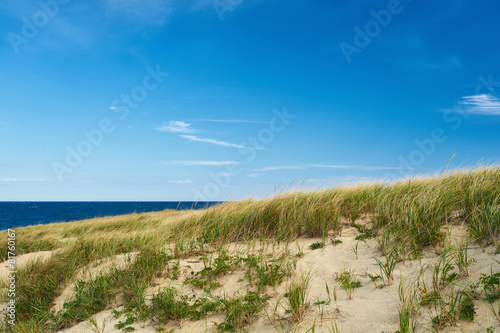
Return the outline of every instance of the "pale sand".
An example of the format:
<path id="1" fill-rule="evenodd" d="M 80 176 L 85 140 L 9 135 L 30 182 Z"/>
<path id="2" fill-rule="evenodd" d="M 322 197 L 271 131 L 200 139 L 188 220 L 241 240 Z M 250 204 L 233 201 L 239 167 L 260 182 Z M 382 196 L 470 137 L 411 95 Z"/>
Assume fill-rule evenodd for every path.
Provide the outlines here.
<path id="1" fill-rule="evenodd" d="M 436 259 L 437 255 L 430 248 L 420 260 L 408 261 L 398 264 L 394 274 L 394 284 L 380 289 L 375 287 L 367 273 L 380 274 L 380 270 L 373 257 L 383 260 L 380 249 L 375 240 L 371 239 L 359 243 L 357 259 L 352 247 L 358 242 L 354 239 L 359 233 L 355 228 L 349 227 L 342 230 L 341 244 L 333 245 L 329 241 L 323 249 L 312 250 L 308 247 L 319 239 L 301 238 L 296 241 L 305 255 L 298 259 L 295 277 L 302 272 L 311 272 L 309 299 L 311 306 L 295 332 L 306 332 L 316 323 L 315 332 L 329 332 L 332 326 L 331 322 L 335 319 L 340 332 L 366 333 L 373 332 L 395 332 L 398 328 L 398 285 L 401 278 L 406 278 L 409 284 L 416 277 L 422 266 Z M 285 288 L 290 279 L 275 289 L 269 288 L 265 292 L 272 297 L 266 310 L 259 314 L 250 328 L 250 332 L 292 332 L 295 324 L 282 319 L 284 330 L 280 326 L 279 321 L 274 320 L 274 327 L 268 319 L 273 315 L 277 299 L 284 303 Z M 439 332 L 485 332 L 487 327 L 492 326 L 500 332 L 500 322 L 495 318 L 486 302 L 475 300 L 476 316 L 474 322 L 460 321 L 456 327 L 447 327 Z M 332 298 L 330 304 L 319 307 L 313 304 L 318 301 L 329 300 L 325 286 L 327 281 L 331 292 L 336 284 L 334 274 L 342 271 L 346 268 L 354 270 L 361 280 L 362 287 L 355 290 L 353 300 L 348 299 L 346 292 L 337 286 L 338 301 L 336 305 Z M 151 294 L 164 286 L 174 286 L 187 295 L 201 295 L 201 291 L 197 290 L 191 286 L 182 284 L 183 279 L 192 273 L 203 269 L 203 264 L 198 260 L 199 256 L 194 256 L 180 261 L 181 273 L 179 280 L 158 279 L 154 281 L 156 285 L 149 290 Z M 500 272 L 500 254 L 494 254 L 494 248 L 489 246 L 484 253 L 476 244 L 470 244 L 469 255 L 477 261 L 469 268 L 471 278 L 477 279 L 481 273 Z M 62 331 L 68 333 L 101 332 L 122 332 L 113 326 L 125 318 L 114 319 L 110 309 L 93 316 L 99 328 L 94 327 L 87 321 Z M 164 327 L 166 332 L 172 329 L 176 332 L 214 332 L 213 322 L 223 322 L 225 314 L 216 314 L 196 322 L 170 323 Z M 243 269 L 237 269 L 217 280 L 223 286 L 214 290 L 212 294 L 232 296 L 247 289 L 249 283 L 240 281 L 244 273 Z M 124 267 L 127 263 L 127 255 L 123 255 L 96 263 L 78 274 L 78 279 L 86 279 L 113 266 Z M 427 332 L 423 325 L 430 329 L 430 307 L 423 307 L 420 312 L 418 332 Z M 51 255 L 49 251 L 18 256 L 18 264 L 21 266 L 36 258 L 45 259 Z M 72 286 L 68 286 L 60 297 L 56 301 L 55 308 L 60 309 L 64 303 L 72 297 Z M 154 332 L 158 326 L 148 322 L 131 324 L 139 332 Z M 451 231 L 453 242 L 463 236 L 463 228 L 455 227 Z M 0 267 L 0 277 L 4 280 L 6 272 L 5 262 Z M 297 253 L 297 245 L 293 242 L 289 247 L 292 253 Z M 278 315 L 286 316 L 284 308 L 278 307 Z M 232 249 L 244 249 L 245 245 L 233 244 Z M 120 310 L 120 297 L 115 304 Z M 283 248 L 274 250 L 278 253 Z"/>
<path id="2" fill-rule="evenodd" d="M 49 259 L 52 254 L 52 251 L 39 251 L 41 252 L 31 253 L 16 256 L 16 264 L 17 268 L 23 267 L 30 263 L 38 260 L 43 261 Z M 0 263 L 0 280 L 5 280 L 8 275 L 10 270 L 7 262 Z"/>

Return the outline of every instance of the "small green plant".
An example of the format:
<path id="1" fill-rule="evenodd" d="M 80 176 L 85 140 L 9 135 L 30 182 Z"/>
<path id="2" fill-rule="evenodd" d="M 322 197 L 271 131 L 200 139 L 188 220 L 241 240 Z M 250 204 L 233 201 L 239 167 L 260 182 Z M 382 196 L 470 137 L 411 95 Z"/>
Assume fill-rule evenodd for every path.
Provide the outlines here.
<path id="1" fill-rule="evenodd" d="M 128 326 L 132 324 L 136 321 L 136 317 L 132 314 L 128 314 L 126 315 L 126 319 L 124 322 L 120 321 L 119 322 L 118 324 L 115 324 L 115 328 L 123 330 Z"/>
<path id="2" fill-rule="evenodd" d="M 291 314 L 293 321 L 300 321 L 307 310 L 309 306 L 307 299 L 309 288 L 310 278 L 310 274 L 302 274 L 300 277 L 291 282 L 286 291 L 285 296 L 287 299 L 288 306 L 285 312 Z"/>
<path id="3" fill-rule="evenodd" d="M 495 300 L 500 299 L 500 273 L 492 273 L 489 275 L 481 274 L 480 281 L 480 282 L 483 286 L 483 290 L 486 297 L 489 303 L 493 303 Z"/>
<path id="4" fill-rule="evenodd" d="M 450 247 L 449 250 L 453 259 L 454 264 L 458 267 L 460 276 L 465 277 L 469 275 L 469 271 L 468 270 L 469 266 L 477 261 L 473 258 L 469 258 L 468 254 L 469 242 L 468 240 L 461 243 L 454 247 Z"/>
<path id="5" fill-rule="evenodd" d="M 167 267 L 167 276 L 168 276 L 173 280 L 177 280 L 180 274 L 180 261 L 178 258 L 170 267 L 170 263 Z"/>
<path id="6" fill-rule="evenodd" d="M 325 280 L 325 286 L 328 297 L 328 304 L 330 304 L 333 296 L 334 301 L 335 303 L 336 311 L 338 312 L 337 295 L 337 290 L 335 284 L 330 297 L 330 289 L 328 284 Z"/>
<path id="7" fill-rule="evenodd" d="M 300 258 L 301 257 L 305 255 L 305 254 L 300 247 L 300 245 L 298 241 L 296 243 L 298 252 L 297 252 L 296 256 Z"/>
<path id="8" fill-rule="evenodd" d="M 106 323 L 107 322 L 103 321 L 102 327 L 99 327 L 99 326 L 95 317 L 91 316 L 89 316 L 88 320 L 91 326 L 95 331 L 95 333 L 103 333 L 105 329 L 106 325 Z"/>
<path id="9" fill-rule="evenodd" d="M 450 249 L 445 249 L 438 259 L 432 267 L 432 284 L 430 289 L 423 283 L 419 290 L 421 297 L 420 305 L 424 305 L 433 304 L 437 314 L 432 320 L 434 327 L 439 330 L 447 324 L 454 325 L 461 319 L 466 319 L 471 320 L 474 316 L 474 306 L 469 291 L 473 291 L 474 285 L 459 285 L 456 281 L 459 277 L 458 273 L 453 272 L 454 267 L 453 263 L 454 257 Z"/>
<path id="10" fill-rule="evenodd" d="M 335 303 L 337 313 L 338 312 L 339 312 L 338 304 L 337 301 L 338 301 L 337 288 L 335 285 L 332 293 L 332 297 L 333 296 Z"/>
<path id="11" fill-rule="evenodd" d="M 256 314 L 260 312 L 266 305 L 270 297 L 254 292 L 249 291 L 247 294 L 242 296 L 231 299 L 221 299 L 221 307 L 227 314 L 226 318 L 224 322 L 216 325 L 218 331 L 223 332 L 230 331 L 228 332 L 242 331 L 246 326 L 252 322 Z"/>
<path id="12" fill-rule="evenodd" d="M 459 319 L 464 319 L 473 320 L 475 312 L 474 305 L 471 299 L 460 288 L 457 290 L 452 287 L 444 294 L 440 296 L 437 302 L 438 315 L 431 320 L 437 329 L 443 328 L 447 323 L 454 326 Z"/>
<path id="13" fill-rule="evenodd" d="M 324 248 L 325 244 L 324 242 L 316 242 L 312 244 L 308 247 L 313 250 L 314 250 L 322 248 Z"/>
<path id="14" fill-rule="evenodd" d="M 441 290 L 442 290 L 458 278 L 458 273 L 452 272 L 455 267 L 450 259 L 449 252 L 445 250 L 440 256 L 438 260 L 433 269 L 432 281 L 434 292 L 439 295 Z"/>
<path id="15" fill-rule="evenodd" d="M 362 286 L 361 282 L 357 276 L 356 276 L 352 270 L 344 270 L 343 272 L 335 274 L 335 279 L 339 284 L 342 289 L 346 290 L 349 299 L 353 299 L 353 293 L 356 288 L 360 288 Z"/>
<path id="16" fill-rule="evenodd" d="M 316 302 L 312 303 L 318 307 L 318 313 L 319 311 L 321 321 L 323 320 L 324 312 L 324 308 L 325 306 L 330 304 L 330 301 L 328 300 L 319 300 L 319 297 Z"/>
<path id="17" fill-rule="evenodd" d="M 331 302 L 330 289 L 328 284 L 326 280 L 325 282 L 325 287 L 329 300 L 329 302 Z"/>
<path id="18" fill-rule="evenodd" d="M 337 245 L 342 243 L 342 241 L 338 239 L 333 239 L 332 242 L 333 245 Z"/>
<path id="19" fill-rule="evenodd" d="M 242 259 L 236 256 L 230 256 L 227 250 L 222 247 L 218 250 L 218 254 L 214 259 L 214 256 L 209 256 L 205 255 L 200 258 L 204 264 L 204 268 L 193 276 L 186 279 L 184 283 L 189 283 L 194 286 L 203 289 L 209 290 L 220 286 L 220 284 L 214 281 L 214 279 L 227 273 L 235 268 L 239 264 Z"/>
<path id="20" fill-rule="evenodd" d="M 427 295 L 427 303 L 434 303 L 434 307 L 438 314 L 432 320 L 434 327 L 439 330 L 447 324 L 455 326 L 458 321 L 462 319 L 473 321 L 475 313 L 475 309 L 471 295 L 469 292 L 475 289 L 474 285 L 461 285 L 457 283 L 450 283 L 456 279 L 456 273 L 449 274 L 450 265 L 445 261 L 439 260 L 433 271 L 433 290 Z"/>
<path id="21" fill-rule="evenodd" d="M 75 322 L 83 321 L 95 314 L 104 310 L 114 297 L 117 290 L 112 281 L 112 275 L 99 275 L 94 279 L 87 281 L 79 280 L 75 285 L 75 297 L 71 300 L 63 305 L 63 311 L 60 315 L 60 320 L 66 325 L 72 322 L 77 321 Z"/>
<path id="22" fill-rule="evenodd" d="M 352 250 L 354 253 L 356 257 L 357 260 L 358 258 L 358 248 L 360 241 L 357 241 L 356 243 L 352 245 Z"/>
<path id="23" fill-rule="evenodd" d="M 439 300 L 439 295 L 433 290 L 429 290 L 425 284 L 426 283 L 422 283 L 422 287 L 421 285 L 419 289 L 420 300 L 420 304 L 421 306 L 425 306 L 435 302 Z"/>
<path id="24" fill-rule="evenodd" d="M 374 237 L 375 235 L 372 229 L 370 229 L 362 225 L 354 223 L 354 226 L 361 234 L 356 237 L 355 240 L 361 241 L 365 241 Z"/>
<path id="25" fill-rule="evenodd" d="M 220 298 L 209 295 L 209 296 L 196 297 L 194 296 L 190 297 L 186 295 L 177 295 L 175 288 L 171 287 L 163 289 L 153 296 L 150 307 L 148 309 L 149 316 L 153 317 L 159 322 L 165 324 L 171 321 L 179 321 L 186 318 L 194 321 L 204 318 L 209 314 L 220 310 L 222 306 L 222 301 Z"/>
<path id="26" fill-rule="evenodd" d="M 383 288 L 385 286 L 383 285 L 377 285 L 377 280 L 382 280 L 382 277 L 379 275 L 373 275 L 369 273 L 367 273 L 367 274 L 370 279 L 374 284 L 375 285 L 375 289 L 379 288 Z"/>
<path id="27" fill-rule="evenodd" d="M 381 273 L 381 277 L 383 277 L 384 283 L 386 285 L 392 285 L 394 279 L 393 277 L 393 273 L 398 262 L 398 258 L 397 257 L 395 248 L 394 248 L 387 254 L 385 263 L 382 263 L 379 259 L 375 258 L 374 259 L 377 263 L 379 266 Z"/>
<path id="28" fill-rule="evenodd" d="M 413 289 L 408 291 L 405 290 L 404 285 L 404 279 L 401 279 L 398 288 L 398 293 L 400 302 L 398 307 L 399 321 L 399 333 L 406 333 L 415 332 L 418 325 L 416 319 L 418 312 L 417 292 Z"/>
<path id="29" fill-rule="evenodd" d="M 482 274 L 480 278 L 480 283 L 483 284 L 483 291 L 491 309 L 490 309 L 499 322 L 500 320 L 500 302 L 497 303 L 495 308 L 495 302 L 500 299 L 500 272 L 498 273 L 491 273 L 489 275 Z"/>
<path id="30" fill-rule="evenodd" d="M 460 319 L 464 319 L 472 322 L 474 319 L 475 311 L 475 307 L 473 302 L 470 296 L 469 295 L 465 295 L 463 299 L 462 299 L 458 309 L 459 313 L 459 317 Z"/>
<path id="31" fill-rule="evenodd" d="M 391 246 L 393 241 L 392 238 L 392 233 L 390 229 L 388 228 L 384 228 L 381 233 L 377 236 L 376 235 L 375 239 L 379 246 L 381 251 L 384 256 L 387 256 L 389 252 L 388 248 L 392 248 Z"/>
<path id="32" fill-rule="evenodd" d="M 263 255 L 248 255 L 247 258 L 241 260 L 247 264 L 247 271 L 245 275 L 246 279 L 252 284 L 257 286 L 260 291 L 266 286 L 272 286 L 273 288 L 282 283 L 284 278 L 290 276 L 292 271 L 295 267 L 296 263 L 296 259 L 289 259 L 284 253 L 282 255 L 276 258 L 269 258 Z"/>

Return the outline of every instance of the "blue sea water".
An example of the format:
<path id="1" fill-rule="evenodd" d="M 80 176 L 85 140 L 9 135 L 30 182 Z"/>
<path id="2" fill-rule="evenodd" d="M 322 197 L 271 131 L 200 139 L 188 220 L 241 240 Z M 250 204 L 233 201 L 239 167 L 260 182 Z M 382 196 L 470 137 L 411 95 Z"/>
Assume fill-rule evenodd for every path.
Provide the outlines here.
<path id="1" fill-rule="evenodd" d="M 25 226 L 58 222 L 64 222 L 81 220 L 89 218 L 119 215 L 125 214 L 158 211 L 169 209 L 185 210 L 186 209 L 199 209 L 211 206 L 218 202 L 0 202 L 0 230 Z"/>

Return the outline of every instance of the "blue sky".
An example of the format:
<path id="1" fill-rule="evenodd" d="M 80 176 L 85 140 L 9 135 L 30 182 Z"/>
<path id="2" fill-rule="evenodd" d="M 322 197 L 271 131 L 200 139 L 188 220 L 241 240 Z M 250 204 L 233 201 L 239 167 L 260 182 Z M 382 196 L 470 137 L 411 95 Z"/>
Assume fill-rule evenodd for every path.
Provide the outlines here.
<path id="1" fill-rule="evenodd" d="M 0 114 L 0 201 L 35 200 L 221 200 L 268 196 L 297 179 L 293 186 L 313 188 L 430 173 L 443 169 L 454 154 L 448 168 L 473 166 L 479 161 L 496 162 L 499 156 L 500 88 L 498 1 L 441 0 L 337 1 L 227 0 L 160 1 L 156 0 L 44 0 L 40 1 L 6 0 L 0 4 L 1 49 Z"/>

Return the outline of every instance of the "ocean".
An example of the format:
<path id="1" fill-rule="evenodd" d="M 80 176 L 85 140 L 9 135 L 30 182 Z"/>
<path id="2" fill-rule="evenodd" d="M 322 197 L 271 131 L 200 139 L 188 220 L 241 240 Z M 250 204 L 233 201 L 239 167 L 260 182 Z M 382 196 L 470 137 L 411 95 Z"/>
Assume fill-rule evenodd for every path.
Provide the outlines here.
<path id="1" fill-rule="evenodd" d="M 120 215 L 124 214 L 161 211 L 167 209 L 175 209 L 179 210 L 194 209 L 199 209 L 211 206 L 218 202 L 0 202 L 0 230 L 11 228 L 41 224 L 82 220 L 89 218 Z"/>

